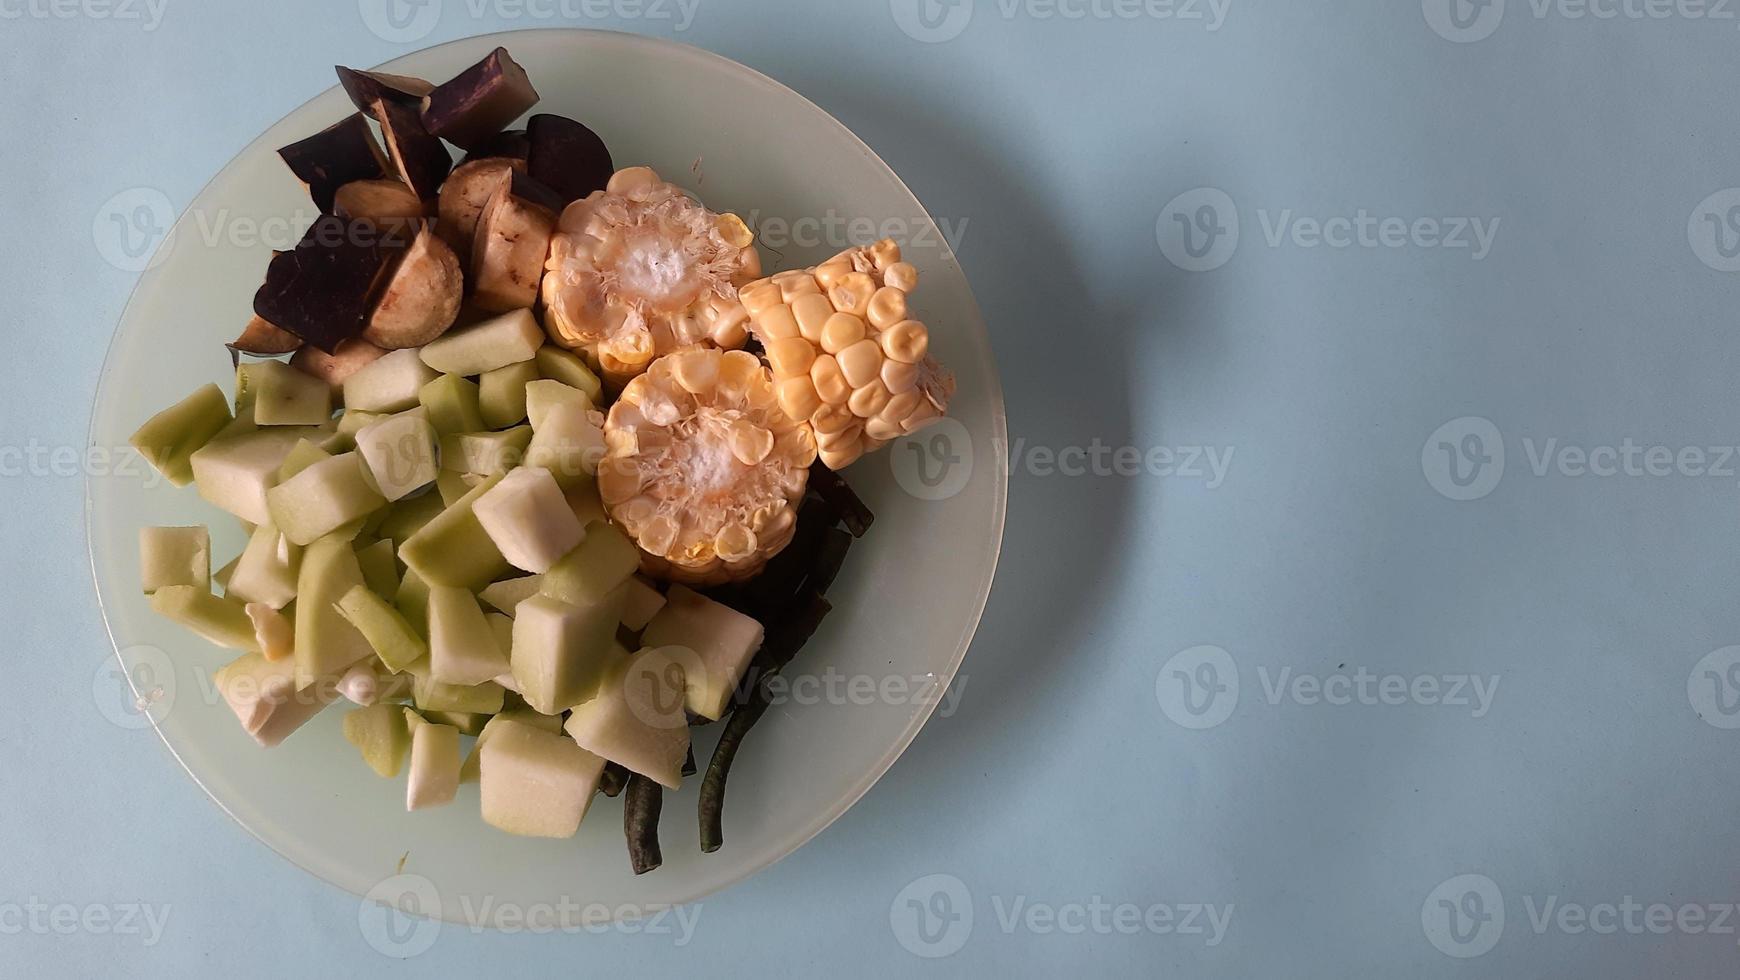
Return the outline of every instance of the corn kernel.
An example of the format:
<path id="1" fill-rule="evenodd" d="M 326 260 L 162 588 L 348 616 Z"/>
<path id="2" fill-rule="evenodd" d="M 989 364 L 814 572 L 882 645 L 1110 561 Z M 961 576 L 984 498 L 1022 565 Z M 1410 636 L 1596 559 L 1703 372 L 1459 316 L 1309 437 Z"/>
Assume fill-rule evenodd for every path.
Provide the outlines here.
<path id="1" fill-rule="evenodd" d="M 809 374 L 783 379 L 777 383 L 778 400 L 783 412 L 792 419 L 808 420 L 821 406 L 822 402 Z"/>
<path id="2" fill-rule="evenodd" d="M 864 432 L 867 439 L 886 441 L 897 438 L 904 434 L 902 427 L 897 423 L 878 416 L 874 418 L 867 419 L 864 426 Z"/>
<path id="3" fill-rule="evenodd" d="M 907 262 L 897 262 L 884 271 L 884 281 L 890 286 L 908 293 L 914 292 L 918 284 L 919 276 L 916 267 Z"/>
<path id="4" fill-rule="evenodd" d="M 870 301 L 878 286 L 868 273 L 854 271 L 839 278 L 828 291 L 828 296 L 837 310 L 862 317 L 867 314 Z"/>
<path id="5" fill-rule="evenodd" d="M 765 354 L 776 378 L 784 379 L 800 375 L 807 375 L 816 357 L 815 347 L 801 337 L 787 337 L 771 341 L 767 346 Z"/>
<path id="6" fill-rule="evenodd" d="M 826 322 L 820 335 L 820 345 L 825 353 L 836 354 L 857 343 L 865 337 L 866 329 L 864 321 L 856 315 L 845 312 L 836 312 Z"/>
<path id="7" fill-rule="evenodd" d="M 892 239 L 883 239 L 870 246 L 869 251 L 877 271 L 884 272 L 893 265 L 901 262 L 901 251 L 897 243 Z"/>
<path id="8" fill-rule="evenodd" d="M 777 285 L 767 281 L 762 281 L 741 290 L 739 294 L 740 299 L 753 318 L 764 311 L 782 302 L 781 291 Z"/>
<path id="9" fill-rule="evenodd" d="M 907 363 L 886 358 L 881 365 L 880 377 L 883 384 L 891 393 L 898 394 L 911 391 L 917 382 L 919 371 L 919 365 L 915 363 Z"/>
<path id="10" fill-rule="evenodd" d="M 925 325 L 915 320 L 904 320 L 883 331 L 880 337 L 882 351 L 891 359 L 905 363 L 917 363 L 922 361 L 928 351 L 928 331 Z"/>
<path id="11" fill-rule="evenodd" d="M 876 341 L 867 338 L 858 341 L 835 356 L 846 383 L 856 389 L 878 380 L 883 357 L 882 352 Z"/>
<path id="12" fill-rule="evenodd" d="M 908 308 L 906 292 L 886 286 L 877 290 L 872 296 L 868 310 L 868 320 L 878 330 L 884 330 L 908 318 Z"/>
<path id="13" fill-rule="evenodd" d="M 800 336 L 799 323 L 792 308 L 781 303 L 764 309 L 754 317 L 755 326 L 765 344 L 773 340 Z"/>
<path id="14" fill-rule="evenodd" d="M 826 442 L 829 435 L 838 432 L 855 423 L 855 418 L 847 407 L 836 405 L 825 405 L 809 419 L 819 444 Z"/>
<path id="15" fill-rule="evenodd" d="M 672 374 L 676 381 L 691 394 L 702 395 L 712 392 L 719 380 L 719 359 L 702 350 L 673 353 Z"/>
<path id="16" fill-rule="evenodd" d="M 885 407 L 892 397 L 888 389 L 878 380 L 874 380 L 855 390 L 848 401 L 848 406 L 855 416 L 866 419 L 874 417 Z"/>
<path id="17" fill-rule="evenodd" d="M 818 448 L 822 451 L 840 451 L 850 448 L 860 441 L 862 433 L 862 424 L 856 421 L 851 421 L 837 431 L 818 434 Z"/>
<path id="18" fill-rule="evenodd" d="M 833 286 L 838 280 L 852 271 L 850 262 L 837 257 L 816 267 L 814 271 L 814 276 L 820 286 L 825 290 L 831 290 Z"/>
<path id="19" fill-rule="evenodd" d="M 746 248 L 752 244 L 754 240 L 753 234 L 744 222 L 736 214 L 724 213 L 717 218 L 716 227 L 725 243 L 735 248 Z"/>
<path id="20" fill-rule="evenodd" d="M 834 405 L 843 404 L 849 396 L 852 389 L 846 380 L 836 359 L 829 355 L 818 355 L 810 367 L 810 377 L 818 394 L 824 402 Z"/>
<path id="21" fill-rule="evenodd" d="M 820 294 L 802 295 L 790 305 L 790 309 L 794 316 L 801 336 L 813 343 L 819 343 L 822 331 L 827 321 L 835 312 L 833 305 L 826 297 Z"/>

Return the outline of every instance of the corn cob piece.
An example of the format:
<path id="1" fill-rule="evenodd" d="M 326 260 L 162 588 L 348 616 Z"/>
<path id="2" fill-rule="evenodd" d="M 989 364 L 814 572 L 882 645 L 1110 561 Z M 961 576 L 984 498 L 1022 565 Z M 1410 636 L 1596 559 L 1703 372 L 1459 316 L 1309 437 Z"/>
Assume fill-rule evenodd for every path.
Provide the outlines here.
<path id="1" fill-rule="evenodd" d="M 790 417 L 810 423 L 823 465 L 837 471 L 893 439 L 916 431 L 944 414 L 954 388 L 953 377 L 929 355 L 929 328 L 909 315 L 908 298 L 919 282 L 916 268 L 902 260 L 898 243 L 888 238 L 869 246 L 848 250 L 811 269 L 783 272 L 743 287 L 740 297 L 751 318 L 751 332 L 762 342 L 774 376 L 779 404 Z"/>
<path id="2" fill-rule="evenodd" d="M 779 409 L 769 371 L 750 353 L 697 347 L 661 357 L 644 373 L 627 384 L 605 423 L 606 456 L 598 472 L 598 487 L 608 513 L 642 548 L 644 570 L 658 578 L 704 585 L 744 579 L 760 571 L 768 559 L 790 542 L 816 450 L 810 426 L 794 421 Z"/>
<path id="3" fill-rule="evenodd" d="M 712 213 L 646 167 L 619 170 L 604 189 L 570 205 L 563 211 L 552 245 L 542 286 L 548 334 L 561 346 L 585 351 L 615 387 L 642 373 L 658 357 L 699 343 L 739 349 L 747 340 L 747 315 L 738 299 L 738 287 L 760 276 L 761 264 L 748 228 L 736 215 Z"/>

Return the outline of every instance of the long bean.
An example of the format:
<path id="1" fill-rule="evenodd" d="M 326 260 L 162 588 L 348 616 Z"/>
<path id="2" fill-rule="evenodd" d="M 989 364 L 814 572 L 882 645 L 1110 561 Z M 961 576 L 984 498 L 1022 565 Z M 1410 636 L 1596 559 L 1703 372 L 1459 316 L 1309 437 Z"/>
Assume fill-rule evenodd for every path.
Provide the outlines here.
<path id="1" fill-rule="evenodd" d="M 662 854 L 658 837 L 658 828 L 663 799 L 663 786 L 640 774 L 631 774 L 626 785 L 624 801 L 624 828 L 633 874 L 640 875 L 656 869 L 662 865 Z"/>
<path id="2" fill-rule="evenodd" d="M 810 485 L 834 511 L 838 519 L 854 537 L 862 537 L 873 523 L 874 515 L 844 480 L 836 473 L 818 461 L 810 469 Z"/>
<path id="3" fill-rule="evenodd" d="M 627 781 L 628 773 L 626 769 L 614 763 L 606 763 L 600 778 L 599 790 L 608 798 L 615 798 L 621 793 Z"/>
<path id="4" fill-rule="evenodd" d="M 703 778 L 698 805 L 701 848 L 704 852 L 711 853 L 719 849 L 723 842 L 722 825 L 722 810 L 729 771 L 744 737 L 768 709 L 771 698 L 764 683 L 758 683 L 747 702 L 738 707 L 728 720 Z"/>

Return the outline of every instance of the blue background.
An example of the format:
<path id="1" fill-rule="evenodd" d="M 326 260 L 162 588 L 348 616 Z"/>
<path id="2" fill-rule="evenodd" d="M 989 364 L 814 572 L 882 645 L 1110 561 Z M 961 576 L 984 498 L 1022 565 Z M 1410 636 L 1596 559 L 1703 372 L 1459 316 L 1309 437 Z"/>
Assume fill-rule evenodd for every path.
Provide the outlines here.
<path id="1" fill-rule="evenodd" d="M 1733 327 L 1737 282 L 1696 208 L 1740 179 L 1735 19 L 1574 16 L 1576 9 L 1509 0 L 1464 32 L 1432 27 L 1435 4 L 1232 0 L 1219 27 L 1103 0 L 1078 19 L 982 0 L 925 31 L 911 1 L 701 0 L 691 24 L 653 15 L 547 18 L 521 7 L 450 0 L 408 40 L 371 33 L 357 0 L 279 4 L 168 0 L 159 22 L 1 2 L 0 327 L 9 339 L 0 447 L 82 447 L 102 354 L 135 277 L 105 261 L 104 204 L 128 188 L 158 188 L 179 206 L 264 126 L 332 83 L 331 64 L 371 65 L 428 43 L 501 29 L 586 25 L 672 36 L 745 62 L 810 96 L 875 146 L 939 218 L 965 228 L 958 250 L 994 332 L 1016 452 L 1003 566 L 972 653 L 959 712 L 934 721 L 868 798 L 795 856 L 704 905 L 695 935 L 476 936 L 448 926 L 427 953 L 394 961 L 366 943 L 355 900 L 292 868 L 231 823 L 180 770 L 153 734 L 111 725 L 102 709 L 107 648 L 85 562 L 81 476 L 13 465 L 0 480 L 9 689 L 0 731 L 0 974 L 257 976 L 534 974 L 1300 976 L 1732 976 L 1737 938 L 1676 927 L 1595 935 L 1540 909 L 1622 902 L 1711 909 L 1740 899 L 1740 775 L 1726 647 L 1740 641 L 1735 595 L 1736 474 L 1689 463 L 1596 477 L 1542 447 L 1725 447 L 1739 442 Z M 1152 932 L 1066 934 L 998 911 L 1092 903 L 1234 906 L 1224 938 Z M 1490 709 L 1429 703 L 1315 703 L 1306 690 L 1267 691 L 1282 670 L 1318 678 L 1499 676 Z M 1403 234 L 1398 247 L 1319 247 L 1290 220 L 1377 217 L 1499 220 L 1488 255 Z M 6 930 L 5 909 L 36 900 L 82 907 L 142 901 L 170 909 L 161 938 Z M 1101 446 L 1210 447 L 1233 458 L 1224 480 L 1149 471 L 1062 476 L 1039 453 Z M 1182 269 L 1170 201 L 1199 187 L 1227 195 L 1201 227 L 1239 228 L 1238 247 L 1214 270 Z M 1205 645 L 1218 648 L 1221 723 L 1199 731 L 1177 695 Z M 1505 921 L 1444 923 L 1440 883 L 1482 874 Z M 903 900 L 939 883 L 974 923 L 917 922 Z"/>

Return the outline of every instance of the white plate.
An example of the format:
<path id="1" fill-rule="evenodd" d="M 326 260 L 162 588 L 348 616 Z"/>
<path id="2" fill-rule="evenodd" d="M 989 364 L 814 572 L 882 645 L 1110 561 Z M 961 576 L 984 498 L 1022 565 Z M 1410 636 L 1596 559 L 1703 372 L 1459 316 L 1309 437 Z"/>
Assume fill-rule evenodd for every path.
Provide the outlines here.
<path id="1" fill-rule="evenodd" d="M 1006 498 L 1003 403 L 985 328 L 961 269 L 943 244 L 908 250 L 924 277 L 914 305 L 932 327 L 934 350 L 959 376 L 952 421 L 859 463 L 847 476 L 878 516 L 829 597 L 837 609 L 789 672 L 819 681 L 769 712 L 748 738 L 731 777 L 722 850 L 705 856 L 697 846 L 697 778 L 665 800 L 662 869 L 637 878 L 628 871 L 618 801 L 599 799 L 576 840 L 548 841 L 512 838 L 481 823 L 476 786 L 463 787 L 454 806 L 411 814 L 403 811 L 403 781 L 376 778 L 341 736 L 342 705 L 330 708 L 276 750 L 256 748 L 212 689 L 210 676 L 229 656 L 154 616 L 138 590 L 137 528 L 147 525 L 210 524 L 216 566 L 238 553 L 244 539 L 236 521 L 204 503 L 193 490 L 153 484 L 141 465 L 122 465 L 88 483 L 89 537 L 96 583 L 112 637 L 148 717 L 192 777 L 243 826 L 295 864 L 353 893 L 412 897 L 422 911 L 468 925 L 542 905 L 606 907 L 617 916 L 699 899 L 786 856 L 838 817 L 886 771 L 915 736 L 936 703 L 921 688 L 953 678 L 982 613 L 1000 545 Z M 853 241 L 817 241 L 857 216 L 921 226 L 929 216 L 892 171 L 842 124 L 780 84 L 722 57 L 667 41 L 607 32 L 540 30 L 466 39 L 404 56 L 383 69 L 442 81 L 502 44 L 529 70 L 545 110 L 580 118 L 606 139 L 619 166 L 646 164 L 701 193 L 710 206 L 792 228 L 805 245 L 763 254 L 769 271 L 812 264 Z M 272 247 L 284 248 L 313 217 L 306 195 L 273 151 L 341 119 L 353 109 L 336 86 L 276 123 L 219 173 L 184 212 L 138 285 L 112 340 L 93 415 L 92 446 L 119 450 L 140 422 L 207 381 L 228 382 L 227 342 L 245 321 Z M 718 726 L 698 738 L 697 756 L 704 769 Z"/>

